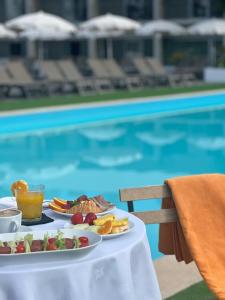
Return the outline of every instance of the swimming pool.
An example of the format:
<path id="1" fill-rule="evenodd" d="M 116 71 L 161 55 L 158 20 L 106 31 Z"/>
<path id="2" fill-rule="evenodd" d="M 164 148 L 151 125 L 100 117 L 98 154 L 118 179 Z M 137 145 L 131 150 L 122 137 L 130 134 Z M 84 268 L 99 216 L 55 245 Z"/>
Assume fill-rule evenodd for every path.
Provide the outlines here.
<path id="1" fill-rule="evenodd" d="M 177 100 L 172 99 L 164 102 L 143 102 L 91 108 L 12 116 L 5 116 L 0 118 L 0 197 L 4 196 L 9 194 L 9 186 L 15 179 L 22 178 L 31 182 L 44 183 L 47 189 L 46 194 L 47 199 L 54 196 L 73 199 L 80 194 L 96 195 L 100 193 L 120 207 L 126 209 L 126 205 L 119 202 L 118 190 L 122 188 L 157 184 L 161 184 L 164 179 L 175 176 L 200 173 L 219 172 L 224 173 L 225 169 L 224 159 L 225 153 L 225 94 L 202 96 Z M 147 228 L 152 251 L 153 258 L 158 258 L 160 254 L 157 249 L 157 226 L 153 225 Z M 160 207 L 160 199 L 147 202 L 143 201 L 134 205 L 136 210 L 156 209 Z"/>

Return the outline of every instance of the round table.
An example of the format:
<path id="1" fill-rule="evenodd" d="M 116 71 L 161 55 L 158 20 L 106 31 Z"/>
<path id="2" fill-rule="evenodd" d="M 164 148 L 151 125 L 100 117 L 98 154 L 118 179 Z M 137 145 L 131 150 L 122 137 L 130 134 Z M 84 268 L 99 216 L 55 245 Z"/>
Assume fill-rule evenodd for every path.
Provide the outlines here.
<path id="1" fill-rule="evenodd" d="M 126 234 L 113 239 L 105 240 L 97 247 L 85 257 L 66 260 L 44 262 L 38 261 L 34 264 L 29 264 L 0 266 L 0 299 L 3 300 L 68 300 L 72 299 L 91 300 L 156 300 L 161 299 L 160 293 L 152 261 L 144 223 L 134 216 L 116 208 L 115 214 L 121 217 L 129 215 L 129 218 L 135 225 L 132 231 Z M 60 216 L 49 210 L 45 210 L 46 214 L 55 219 L 54 222 L 43 225 L 33 226 L 31 230 L 55 229 L 63 228 L 64 224 L 70 220 L 68 218 Z"/>

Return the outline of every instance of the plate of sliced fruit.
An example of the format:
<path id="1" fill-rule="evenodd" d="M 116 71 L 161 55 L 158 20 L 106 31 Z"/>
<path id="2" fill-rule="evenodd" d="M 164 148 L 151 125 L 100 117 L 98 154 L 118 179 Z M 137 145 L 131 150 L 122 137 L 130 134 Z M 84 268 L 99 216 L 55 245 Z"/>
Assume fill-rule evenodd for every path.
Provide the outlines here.
<path id="1" fill-rule="evenodd" d="M 52 200 L 49 204 L 48 207 L 56 213 L 65 216 L 71 217 L 76 213 L 80 213 L 85 216 L 86 215 L 91 212 L 91 213 L 95 213 L 97 215 L 103 215 L 110 212 L 115 209 L 115 205 L 114 205 L 108 201 L 106 201 L 102 195 L 95 196 L 93 197 L 89 197 L 85 195 L 81 195 L 77 199 L 70 201 L 72 200 L 67 200 L 55 197 Z"/>
<path id="2" fill-rule="evenodd" d="M 98 217 L 96 214 L 92 213 L 87 214 L 84 218 L 81 213 L 75 213 L 71 218 L 71 222 L 69 222 L 65 224 L 65 228 L 73 228 L 73 229 L 90 231 L 98 234 L 102 236 L 103 239 L 109 239 L 113 238 L 129 233 L 134 227 L 134 223 L 130 221 L 128 217 L 123 218 L 119 218 L 114 214 L 107 214 L 103 216 Z"/>

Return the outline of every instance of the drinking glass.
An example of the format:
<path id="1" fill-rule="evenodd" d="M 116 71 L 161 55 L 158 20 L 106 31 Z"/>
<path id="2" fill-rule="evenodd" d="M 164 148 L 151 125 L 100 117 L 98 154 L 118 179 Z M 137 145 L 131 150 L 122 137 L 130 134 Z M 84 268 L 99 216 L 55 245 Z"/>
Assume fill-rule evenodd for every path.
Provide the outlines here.
<path id="1" fill-rule="evenodd" d="M 44 197 L 44 185 L 39 184 L 41 185 L 30 185 L 28 191 L 24 191 L 19 189 L 15 190 L 15 194 L 16 198 L 17 206 L 20 211 L 22 211 L 22 217 L 23 221 L 29 222 L 37 221 L 41 219 L 42 213 L 42 209 Z"/>

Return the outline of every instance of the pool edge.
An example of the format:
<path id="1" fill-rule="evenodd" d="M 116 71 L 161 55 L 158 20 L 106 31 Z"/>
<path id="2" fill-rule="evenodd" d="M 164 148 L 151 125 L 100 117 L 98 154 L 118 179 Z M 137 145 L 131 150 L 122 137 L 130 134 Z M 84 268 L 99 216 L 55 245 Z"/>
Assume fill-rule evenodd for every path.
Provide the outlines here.
<path id="1" fill-rule="evenodd" d="M 185 99 L 194 97 L 199 96 L 199 97 L 204 96 L 216 95 L 225 93 L 225 89 L 217 89 L 219 90 L 207 91 L 200 91 L 196 92 L 182 93 L 159 96 L 153 96 L 137 98 L 130 98 L 115 100 L 104 101 L 100 102 L 84 103 L 75 104 L 61 105 L 41 107 L 35 108 L 23 109 L 4 111 L 0 111 L 0 117 L 15 116 L 23 115 L 40 113 L 49 112 L 54 112 L 68 110 L 73 109 L 73 110 L 85 108 L 103 107 L 120 105 L 132 103 L 140 103 L 166 101 L 176 100 L 181 101 Z"/>

